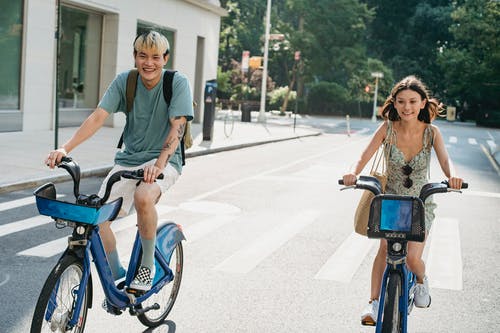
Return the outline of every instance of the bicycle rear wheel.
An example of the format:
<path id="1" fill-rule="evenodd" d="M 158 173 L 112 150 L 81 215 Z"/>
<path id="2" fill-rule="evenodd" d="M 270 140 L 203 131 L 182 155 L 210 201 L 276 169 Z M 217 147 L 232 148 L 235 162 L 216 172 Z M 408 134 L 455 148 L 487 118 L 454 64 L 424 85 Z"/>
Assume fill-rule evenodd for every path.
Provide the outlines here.
<path id="1" fill-rule="evenodd" d="M 173 252 L 170 260 L 169 267 L 174 275 L 174 277 L 172 281 L 164 286 L 158 293 L 150 297 L 140 305 L 144 308 L 150 306 L 156 303 L 161 307 L 157 310 L 151 310 L 138 316 L 138 318 L 143 325 L 150 327 L 156 327 L 163 323 L 165 319 L 170 312 L 176 300 L 180 287 L 183 268 L 183 250 L 182 243 L 179 241 Z"/>
<path id="2" fill-rule="evenodd" d="M 87 284 L 82 305 L 78 317 L 77 324 L 69 331 L 66 327 L 74 312 L 74 307 L 76 303 L 77 291 L 79 287 L 83 273 L 83 266 L 80 258 L 70 255 L 65 255 L 56 265 L 51 272 L 45 282 L 36 305 L 31 327 L 31 333 L 48 332 L 83 332 L 86 320 L 89 303 L 90 284 Z"/>
<path id="3" fill-rule="evenodd" d="M 402 283 L 400 273 L 394 272 L 390 274 L 386 290 L 386 296 L 384 304 L 384 309 L 382 327 L 382 333 L 401 333 L 401 322 L 400 299 L 402 292 Z"/>
<path id="4" fill-rule="evenodd" d="M 226 137 L 232 136 L 230 135 L 232 134 L 234 127 L 234 120 L 233 116 L 232 111 L 230 111 L 225 115 L 224 120 L 224 132 Z"/>

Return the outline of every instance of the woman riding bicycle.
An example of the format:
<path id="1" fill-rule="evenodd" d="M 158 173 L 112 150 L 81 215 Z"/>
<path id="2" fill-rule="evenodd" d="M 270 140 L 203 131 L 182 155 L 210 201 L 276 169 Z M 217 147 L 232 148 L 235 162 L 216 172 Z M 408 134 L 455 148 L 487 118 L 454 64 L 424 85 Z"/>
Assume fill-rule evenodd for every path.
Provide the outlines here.
<path id="1" fill-rule="evenodd" d="M 390 146 L 387 150 L 387 182 L 385 193 L 393 194 L 418 196 L 421 188 L 428 180 L 430 165 L 431 149 L 434 149 L 443 172 L 448 179 L 450 187 L 454 189 L 460 189 L 463 180 L 455 175 L 454 168 L 446 150 L 443 138 L 437 126 L 430 123 L 440 114 L 442 108 L 438 101 L 430 97 L 426 87 L 416 76 L 407 76 L 395 85 L 383 105 L 382 116 L 384 121 L 376 131 L 360 158 L 353 166 L 350 172 L 343 176 L 344 186 L 356 184 L 357 177 L 374 154 L 384 142 Z M 375 325 L 379 306 L 378 302 L 385 265 L 387 250 L 387 240 L 381 239 L 379 248 L 373 264 L 371 278 L 371 293 L 369 303 L 361 315 L 361 324 L 366 325 Z M 408 242 L 407 266 L 417 277 L 417 285 L 415 293 L 415 306 L 424 308 L 430 306 L 431 299 L 429 293 L 428 279 L 425 273 L 425 265 L 421 257 L 425 246 L 425 242 Z M 426 234 L 428 234 L 434 218 L 434 210 L 436 206 L 429 198 L 425 205 L 425 218 Z"/>

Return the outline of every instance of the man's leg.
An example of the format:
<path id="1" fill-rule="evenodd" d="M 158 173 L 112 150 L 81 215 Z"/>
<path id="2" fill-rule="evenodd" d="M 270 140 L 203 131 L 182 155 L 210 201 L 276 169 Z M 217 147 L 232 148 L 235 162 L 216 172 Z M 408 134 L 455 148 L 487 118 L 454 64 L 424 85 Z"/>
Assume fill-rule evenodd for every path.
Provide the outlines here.
<path id="1" fill-rule="evenodd" d="M 137 188 L 134 195 L 134 202 L 137 213 L 139 235 L 140 235 L 142 247 L 142 252 L 141 267 L 131 286 L 137 289 L 148 290 L 151 286 L 151 281 L 146 281 L 153 276 L 155 271 L 154 262 L 154 257 L 156 238 L 156 233 L 158 216 L 155 205 L 161 195 L 160 187 L 156 183 L 151 184 L 141 183 Z M 149 274 L 149 276 L 143 279 L 143 276 Z M 142 269 L 147 267 L 147 270 Z"/>
<path id="2" fill-rule="evenodd" d="M 111 270 L 114 279 L 117 280 L 121 278 L 125 275 L 126 271 L 121 264 L 117 250 L 116 245 L 116 239 L 114 234 L 111 228 L 111 221 L 106 221 L 100 225 L 99 232 L 102 241 Z"/>

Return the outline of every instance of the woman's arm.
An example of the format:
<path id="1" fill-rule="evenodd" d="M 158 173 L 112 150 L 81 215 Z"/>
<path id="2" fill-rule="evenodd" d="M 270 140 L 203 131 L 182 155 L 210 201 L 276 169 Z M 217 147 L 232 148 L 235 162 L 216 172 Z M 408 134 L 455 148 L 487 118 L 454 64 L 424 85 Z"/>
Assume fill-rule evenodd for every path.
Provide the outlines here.
<path id="1" fill-rule="evenodd" d="M 440 165 L 443 172 L 448 179 L 449 184 L 451 188 L 456 189 L 460 189 L 462 185 L 463 179 L 456 176 L 455 169 L 446 149 L 442 135 L 438 127 L 433 125 L 433 131 L 434 135 L 433 146 L 437 156 Z"/>
<path id="2" fill-rule="evenodd" d="M 365 149 L 361 155 L 358 161 L 353 164 L 349 172 L 343 176 L 344 186 L 353 185 L 356 183 L 357 177 L 362 171 L 368 162 L 379 148 L 386 136 L 388 123 L 384 122 L 385 123 L 381 124 L 374 134 L 370 142 Z"/>

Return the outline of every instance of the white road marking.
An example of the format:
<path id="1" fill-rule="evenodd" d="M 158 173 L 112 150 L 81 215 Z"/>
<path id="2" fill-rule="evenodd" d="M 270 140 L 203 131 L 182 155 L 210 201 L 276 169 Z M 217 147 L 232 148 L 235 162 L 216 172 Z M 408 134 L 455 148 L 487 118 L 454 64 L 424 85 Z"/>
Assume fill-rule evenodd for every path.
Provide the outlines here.
<path id="1" fill-rule="evenodd" d="M 378 242 L 377 240 L 369 239 L 354 232 L 339 246 L 339 247 L 318 272 L 315 276 L 314 279 L 336 281 L 346 283 L 350 283 L 354 275 L 365 258 L 370 251 Z"/>
<path id="2" fill-rule="evenodd" d="M 454 144 L 458 142 L 458 141 L 457 137 L 453 136 L 450 136 L 449 141 L 449 142 Z"/>
<path id="3" fill-rule="evenodd" d="M 52 218 L 45 216 L 37 216 L 30 218 L 10 223 L 2 225 L 0 225 L 0 237 L 8 235 L 17 232 L 33 228 L 53 222 Z"/>
<path id="4" fill-rule="evenodd" d="M 214 270 L 240 274 L 244 274 L 249 272 L 254 268 L 262 261 L 278 249 L 290 239 L 300 232 L 304 228 L 311 223 L 316 220 L 319 215 L 319 211 L 310 210 L 306 210 L 289 219 L 283 219 L 285 222 L 264 234 L 258 238 L 248 246 L 238 251 L 216 266 L 215 265 Z"/>
<path id="5" fill-rule="evenodd" d="M 10 279 L 10 275 L 6 274 L 5 277 L 5 279 L 4 280 L 0 282 L 0 287 L 6 284 Z"/>
<path id="6" fill-rule="evenodd" d="M 472 145 L 476 145 L 478 144 L 475 138 L 468 138 L 468 143 Z"/>
<path id="7" fill-rule="evenodd" d="M 187 242 L 190 243 L 194 242 L 202 238 L 212 232 L 231 222 L 235 220 L 237 216 L 235 215 L 219 215 L 203 220 L 183 229 L 185 237 Z"/>
<path id="8" fill-rule="evenodd" d="M 429 277 L 431 287 L 444 289 L 459 290 L 463 290 L 463 281 L 462 277 L 463 271 L 458 220 L 450 218 L 436 218 L 433 224 L 432 231 L 432 239 L 430 239 L 429 249 L 426 266 L 426 273 Z"/>
<path id="9" fill-rule="evenodd" d="M 9 201 L 1 203 L 0 204 L 0 211 L 2 211 L 27 205 L 34 204 L 35 202 L 35 196 L 31 196 L 23 198 Z M 57 195 L 58 198 L 66 196 L 64 195 Z"/>

